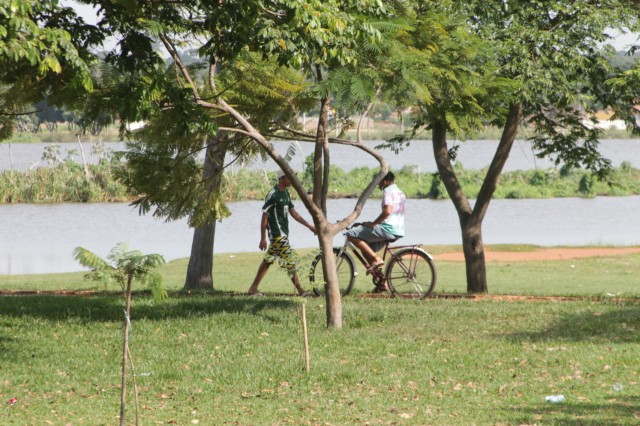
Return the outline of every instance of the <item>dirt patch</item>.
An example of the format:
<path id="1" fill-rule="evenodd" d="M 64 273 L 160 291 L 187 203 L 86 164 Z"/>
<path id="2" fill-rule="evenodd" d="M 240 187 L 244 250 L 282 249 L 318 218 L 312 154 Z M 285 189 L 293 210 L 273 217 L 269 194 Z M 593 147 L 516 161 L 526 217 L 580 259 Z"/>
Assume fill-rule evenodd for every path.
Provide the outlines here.
<path id="1" fill-rule="evenodd" d="M 489 300 L 503 302 L 517 302 L 521 301 L 530 302 L 566 302 L 589 301 L 600 301 L 605 300 L 612 303 L 621 304 L 640 304 L 640 299 L 634 298 L 605 297 L 591 296 L 538 296 L 516 295 L 502 295 L 480 294 L 435 294 L 431 299 L 454 299 L 477 300 Z"/>
<path id="2" fill-rule="evenodd" d="M 640 253 L 640 247 L 618 247 L 614 248 L 598 247 L 592 248 L 553 248 L 522 252 L 503 252 L 499 251 L 485 250 L 485 260 L 488 262 L 511 262 L 541 260 L 562 260 L 579 258 L 613 256 Z M 464 261 L 464 257 L 462 252 L 451 252 L 434 255 L 435 261 Z"/>
<path id="3" fill-rule="evenodd" d="M 640 299 L 636 298 L 628 298 L 608 297 L 606 298 L 594 296 L 545 296 L 511 295 L 475 294 L 446 294 L 437 292 L 424 300 L 426 301 L 440 299 L 454 299 L 478 301 L 516 302 L 563 302 L 600 301 L 605 300 L 609 302 L 624 305 L 631 304 L 635 305 L 640 304 Z M 356 296 L 362 298 L 393 298 L 393 294 L 387 293 L 379 294 L 363 293 Z"/>

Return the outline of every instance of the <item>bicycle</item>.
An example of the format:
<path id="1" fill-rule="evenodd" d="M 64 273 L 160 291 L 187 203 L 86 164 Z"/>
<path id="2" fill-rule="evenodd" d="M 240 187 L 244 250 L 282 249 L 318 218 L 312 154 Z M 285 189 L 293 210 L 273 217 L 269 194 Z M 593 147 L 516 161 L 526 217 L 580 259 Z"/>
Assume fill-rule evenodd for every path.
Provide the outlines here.
<path id="1" fill-rule="evenodd" d="M 391 246 L 396 240 L 389 240 L 382 242 L 384 249 L 382 258 L 385 263 L 382 267 L 371 269 L 362 255 L 346 238 L 342 247 L 334 247 L 333 252 L 336 257 L 336 263 L 340 292 L 343 297 L 348 295 L 353 289 L 357 275 L 356 264 L 353 257 L 348 250 L 354 255 L 371 275 L 375 288 L 374 292 L 380 292 L 386 282 L 389 291 L 396 297 L 424 299 L 433 293 L 436 283 L 437 275 L 435 266 L 432 256 L 420 247 L 420 244 Z M 321 260 L 322 254 L 318 254 L 311 263 L 309 278 L 315 296 L 321 296 L 324 292 L 325 283 Z M 391 255 L 387 263 L 387 254 Z"/>

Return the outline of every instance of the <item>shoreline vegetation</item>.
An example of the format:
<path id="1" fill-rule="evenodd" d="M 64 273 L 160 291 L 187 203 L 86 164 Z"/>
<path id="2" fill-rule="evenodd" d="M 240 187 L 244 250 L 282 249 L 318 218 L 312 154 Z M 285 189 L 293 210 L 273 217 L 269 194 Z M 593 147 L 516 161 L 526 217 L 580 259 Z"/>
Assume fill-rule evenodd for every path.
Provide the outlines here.
<path id="1" fill-rule="evenodd" d="M 0 204 L 19 203 L 44 203 L 129 202 L 138 198 L 138 194 L 131 194 L 113 177 L 112 170 L 115 165 L 109 162 L 109 149 L 101 143 L 121 141 L 117 126 L 113 125 L 94 136 L 89 135 L 83 136 L 83 142 L 97 143 L 104 152 L 100 154 L 101 164 L 90 164 L 86 174 L 82 165 L 72 159 L 61 160 L 60 147 L 54 144 L 77 143 L 78 139 L 77 130 L 63 125 L 51 132 L 18 132 L 9 140 L 1 143 L 35 143 L 48 142 L 55 145 L 46 149 L 43 158 L 53 165 L 27 170 L 0 170 Z M 572 197 L 625 196 L 640 194 L 640 170 L 625 162 L 614 170 L 609 183 L 600 181 L 591 173 L 584 170 L 560 168 L 539 169 L 503 172 L 494 199 L 552 198 Z M 226 172 L 224 176 L 222 195 L 225 202 L 261 200 L 275 182 L 275 174 L 262 171 L 252 171 L 241 169 Z M 410 198 L 447 199 L 448 195 L 438 176 L 432 172 L 420 173 L 417 166 L 407 166 L 396 171 L 398 184 Z M 377 169 L 364 167 L 347 171 L 332 167 L 329 198 L 357 198 Z M 487 170 L 468 170 L 458 163 L 456 170 L 465 193 L 475 199 Z M 381 140 L 403 132 L 397 122 L 379 122 L 362 132 L 366 140 Z M 635 144 L 629 131 L 617 129 L 608 129 L 603 131 L 603 139 L 628 139 Z M 500 137 L 499 130 L 488 127 L 472 137 L 477 140 L 494 140 Z M 303 175 L 304 187 L 310 188 L 312 180 L 310 175 Z M 527 137 L 527 129 L 522 128 L 523 137 Z M 428 131 L 420 138 L 430 138 Z M 378 197 L 379 193 L 374 193 L 373 198 Z"/>
<path id="2" fill-rule="evenodd" d="M 15 132 L 10 138 L 0 143 L 78 143 L 79 129 L 67 124 L 60 124 L 54 131 L 41 130 L 34 132 Z M 361 133 L 363 140 L 386 140 L 410 130 L 410 123 L 403 126 L 397 121 L 378 121 L 370 120 L 373 124 L 362 129 Z M 97 134 L 86 134 L 81 136 L 82 142 L 102 142 L 106 143 L 115 142 L 121 142 L 122 138 L 119 132 L 119 126 L 112 125 L 103 129 Z M 614 139 L 638 139 L 638 136 L 625 129 L 612 127 L 603 129 L 601 140 Z M 486 128 L 466 137 L 467 140 L 500 140 L 502 130 L 488 125 Z M 313 131 L 318 119 L 308 118 L 303 127 L 308 131 Z M 356 140 L 356 129 L 349 129 L 341 136 L 347 139 Z M 521 139 L 530 136 L 530 130 L 523 126 L 520 131 Z M 431 131 L 423 131 L 418 139 L 431 139 Z"/>
<path id="3" fill-rule="evenodd" d="M 125 187 L 114 179 L 112 172 L 112 164 L 105 162 L 99 165 L 88 165 L 88 175 L 81 164 L 68 160 L 54 166 L 22 171 L 8 170 L 0 172 L 0 204 L 23 203 L 42 203 L 127 202 L 137 199 L 138 195 L 128 193 Z M 600 181 L 589 171 L 563 168 L 503 172 L 494 199 L 516 199 L 612 196 L 640 195 L 640 170 L 624 161 L 619 167 L 612 170 L 609 183 Z M 223 179 L 222 197 L 225 202 L 261 200 L 263 196 L 275 183 L 275 172 L 240 170 L 226 172 Z M 410 199 L 447 199 L 448 195 L 438 175 L 433 173 L 419 173 L 411 165 L 396 171 L 396 181 Z M 353 198 L 358 196 L 376 172 L 375 168 L 362 167 L 353 169 L 348 172 L 336 167 L 332 167 L 329 198 Z M 486 170 L 468 170 L 458 165 L 456 171 L 464 190 L 470 198 L 475 198 L 480 189 Z M 311 187 L 311 175 L 302 175 L 303 183 L 306 187 Z M 375 192 L 373 198 L 380 196 Z"/>

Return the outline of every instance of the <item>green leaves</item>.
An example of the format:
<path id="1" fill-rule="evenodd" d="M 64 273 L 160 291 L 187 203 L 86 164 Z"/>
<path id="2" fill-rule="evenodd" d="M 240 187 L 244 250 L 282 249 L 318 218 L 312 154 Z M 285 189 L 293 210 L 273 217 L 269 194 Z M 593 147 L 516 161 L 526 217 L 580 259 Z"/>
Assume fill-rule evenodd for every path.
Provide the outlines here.
<path id="1" fill-rule="evenodd" d="M 230 214 L 217 188 L 211 189 L 211 178 L 203 178 L 202 153 L 212 144 L 236 157 L 240 163 L 256 155 L 264 155 L 251 140 L 241 134 L 233 134 L 225 141 L 220 141 L 220 127 L 238 127 L 234 118 L 211 107 L 207 108 L 194 101 L 193 89 L 183 87 L 184 80 L 177 77 L 174 67 L 165 69 L 157 67 L 125 78 L 115 78 L 115 84 L 99 94 L 101 99 L 97 110 L 111 109 L 129 121 L 144 119 L 147 125 L 141 130 L 127 135 L 131 138 L 125 157 L 127 161 L 116 172 L 116 177 L 135 194 L 144 194 L 134 203 L 142 213 L 152 213 L 156 216 L 171 220 L 188 217 L 190 226 L 198 226 L 223 219 Z M 269 136 L 286 127 L 297 127 L 297 108 L 307 108 L 311 98 L 307 90 L 308 84 L 302 75 L 289 68 L 280 67 L 274 60 L 264 61 L 257 55 L 242 50 L 234 62 L 225 65 L 214 77 L 215 87 L 211 87 L 208 80 L 204 79 L 201 70 L 209 68 L 206 61 L 193 63 L 186 67 L 196 90 L 203 99 L 214 100 L 220 96 L 246 117 L 250 117 L 257 130 Z"/>
<path id="2" fill-rule="evenodd" d="M 78 103 L 87 92 L 91 91 L 93 87 L 88 65 L 96 58 L 88 51 L 92 44 L 101 42 L 103 38 L 95 32 L 95 27 L 88 26 L 69 9 L 60 8 L 56 2 L 36 2 L 24 0 L 7 0 L 0 4 L 0 83 L 5 88 L 0 99 L 0 113 L 12 118 L 3 120 L 1 138 L 9 136 L 15 117 L 23 113 L 29 105 L 46 99 L 50 105 L 72 105 Z"/>
<path id="3" fill-rule="evenodd" d="M 599 109 L 610 107 L 631 121 L 630 114 L 621 111 L 628 110 L 634 96 L 619 89 L 622 80 L 613 78 L 617 72 L 605 59 L 610 52 L 601 46 L 612 27 L 632 27 L 638 23 L 637 14 L 630 10 L 631 2 L 616 0 L 606 0 L 597 4 L 587 0 L 570 1 L 556 0 L 549 2 L 527 2 L 513 1 L 497 2 L 469 1 L 462 8 L 471 29 L 490 49 L 481 57 L 487 61 L 472 68 L 490 78 L 477 78 L 467 74 L 474 85 L 483 89 L 467 92 L 477 100 L 478 109 L 467 103 L 475 114 L 482 114 L 491 124 L 502 125 L 505 114 L 504 104 L 522 103 L 528 122 L 534 129 L 533 141 L 541 155 L 549 156 L 575 167 L 584 166 L 603 176 L 609 168 L 608 162 L 600 157 L 597 150 L 599 131 L 585 127 L 582 120 L 589 118 Z M 456 125 L 460 122 L 449 119 L 448 123 Z M 457 60 L 456 53 L 446 55 Z M 447 79 L 453 85 L 459 87 L 457 82 Z"/>
<path id="4" fill-rule="evenodd" d="M 127 282 L 131 280 L 137 280 L 148 285 L 156 299 L 166 298 L 166 293 L 161 286 L 161 276 L 150 271 L 166 263 L 162 255 L 156 254 L 144 255 L 140 250 L 130 250 L 126 243 L 119 243 L 108 253 L 106 261 L 94 253 L 81 247 L 77 247 L 74 251 L 74 258 L 82 265 L 93 270 L 86 277 L 107 284 L 115 282 L 122 286 L 123 291 Z"/>
<path id="5" fill-rule="evenodd" d="M 94 270 L 105 270 L 112 267 L 103 259 L 94 253 L 88 250 L 81 247 L 76 247 L 73 253 L 74 259 L 78 261 L 82 265 L 90 268 Z"/>

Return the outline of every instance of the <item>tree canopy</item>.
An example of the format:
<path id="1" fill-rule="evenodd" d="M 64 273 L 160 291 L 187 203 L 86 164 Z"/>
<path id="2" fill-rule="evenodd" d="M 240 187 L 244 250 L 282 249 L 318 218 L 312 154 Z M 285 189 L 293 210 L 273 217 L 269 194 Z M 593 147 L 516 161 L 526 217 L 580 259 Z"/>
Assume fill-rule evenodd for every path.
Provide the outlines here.
<path id="1" fill-rule="evenodd" d="M 57 1 L 41 1 L 10 0 L 0 3 L 0 141 L 10 136 L 13 130 L 16 117 L 32 112 L 33 104 L 45 100 L 53 106 L 82 104 L 84 94 L 90 91 L 93 86 L 89 68 L 96 58 L 90 49 L 103 41 L 104 35 L 96 26 L 88 25 L 71 9 L 60 7 Z"/>
<path id="2" fill-rule="evenodd" d="M 419 109 L 414 134 L 423 126 L 433 129 L 433 148 L 440 175 L 460 219 L 467 274 L 467 289 L 471 292 L 487 292 L 487 288 L 482 233 L 482 224 L 500 175 L 521 125 L 527 125 L 533 132 L 532 141 L 539 156 L 551 156 L 568 167 L 587 167 L 603 178 L 610 169 L 610 162 L 599 154 L 598 147 L 601 129 L 584 123 L 584 117 L 594 117 L 596 109 L 608 106 L 628 118 L 631 105 L 628 93 L 614 89 L 611 79 L 619 72 L 605 59 L 612 52 L 602 44 L 608 38 L 606 30 L 612 26 L 633 28 L 637 23 L 637 14 L 632 13 L 635 2 L 613 0 L 601 1 L 582 1 L 524 2 L 507 0 L 502 2 L 473 1 L 448 3 L 451 15 L 460 17 L 455 30 L 445 33 L 453 42 L 443 59 L 459 65 L 454 73 L 446 73 L 436 86 L 442 90 L 433 92 L 434 98 Z M 452 164 L 456 152 L 447 146 L 447 133 L 459 136 L 464 131 L 474 131 L 481 122 L 493 124 L 503 129 L 502 137 L 477 198 L 472 205 L 461 187 Z M 480 42 L 475 49 L 466 50 L 477 36 Z"/>

